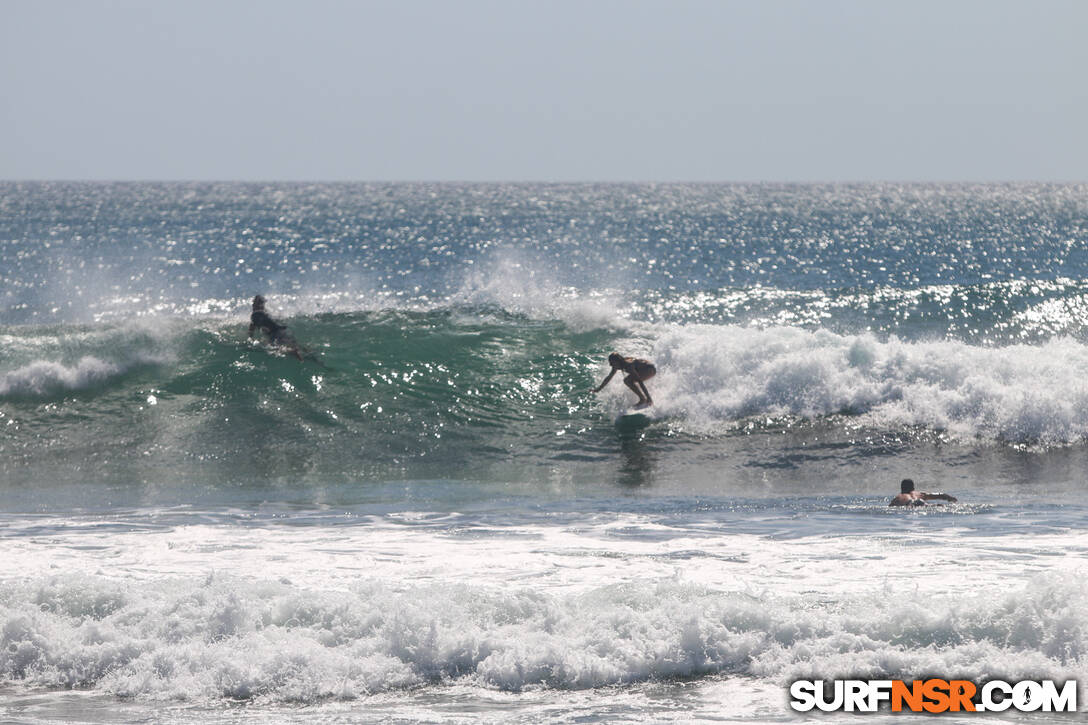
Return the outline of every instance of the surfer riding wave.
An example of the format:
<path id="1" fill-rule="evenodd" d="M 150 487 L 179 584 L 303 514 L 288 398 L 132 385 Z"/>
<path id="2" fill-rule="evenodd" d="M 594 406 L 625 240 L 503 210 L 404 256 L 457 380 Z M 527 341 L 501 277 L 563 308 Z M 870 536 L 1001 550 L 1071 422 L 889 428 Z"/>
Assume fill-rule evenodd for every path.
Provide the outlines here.
<path id="1" fill-rule="evenodd" d="M 603 389 L 611 380 L 618 370 L 628 373 L 622 382 L 639 397 L 635 409 L 642 409 L 653 405 L 652 399 L 644 383 L 656 374 L 656 367 L 648 361 L 643 359 L 626 357 L 614 352 L 609 355 L 608 361 L 612 369 L 608 375 L 600 385 L 591 392 L 596 393 Z"/>

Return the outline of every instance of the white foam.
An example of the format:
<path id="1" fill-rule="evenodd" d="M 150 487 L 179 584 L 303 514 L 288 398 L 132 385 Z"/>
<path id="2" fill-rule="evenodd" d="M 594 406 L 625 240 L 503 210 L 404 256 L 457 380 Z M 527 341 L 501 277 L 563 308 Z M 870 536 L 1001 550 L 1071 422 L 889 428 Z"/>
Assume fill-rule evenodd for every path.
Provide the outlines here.
<path id="1" fill-rule="evenodd" d="M 660 371 L 651 388 L 662 413 L 683 418 L 695 428 L 709 428 L 750 418 L 791 416 L 812 419 L 839 414 L 855 415 L 857 423 L 881 427 L 922 426 L 971 440 L 976 439 L 1049 445 L 1070 443 L 1088 439 L 1088 346 L 1069 339 L 1056 339 L 1039 346 L 979 347 L 953 341 L 911 342 L 788 328 L 757 329 L 729 326 L 691 325 L 662 325 L 653 343 L 653 355 Z"/>
<path id="2" fill-rule="evenodd" d="M 176 359 L 176 349 L 179 338 L 191 332 L 191 326 L 180 320 L 171 318 L 125 320 L 122 324 L 98 324 L 90 326 L 56 326 L 16 328 L 0 340 L 7 355 L 0 367 L 0 396 L 39 396 L 94 388 L 141 367 L 169 363 Z"/>
<path id="3" fill-rule="evenodd" d="M 121 696 L 194 701 L 241 699 L 281 703 L 360 698 L 405 687 L 458 684 L 514 692 L 540 688 L 581 689 L 669 678 L 735 674 L 781 690 L 796 677 L 948 675 L 1013 679 L 1088 677 L 1088 590 L 1079 553 L 1085 550 L 1085 533 L 1029 536 L 1011 548 L 1005 539 L 932 531 L 889 539 L 811 537 L 783 542 L 719 531 L 677 531 L 667 538 L 618 538 L 609 532 L 643 526 L 637 516 L 614 516 L 586 529 L 526 525 L 461 537 L 456 528 L 411 526 L 378 520 L 363 525 L 320 528 L 195 526 L 127 531 L 104 525 L 68 526 L 48 537 L 12 535 L 0 573 L 0 679 L 43 687 L 89 687 Z"/>
<path id="4" fill-rule="evenodd" d="M 123 371 L 118 365 L 104 361 L 92 356 L 84 356 L 71 366 L 58 362 L 41 360 L 0 375 L 0 395 L 41 395 L 66 390 L 79 390 L 96 385 Z"/>
<path id="5" fill-rule="evenodd" d="M 793 679 L 859 676 L 911 678 L 929 673 L 1009 679 L 1085 677 L 1088 673 L 1088 616 L 1081 605 L 1087 593 L 1082 584 L 1045 578 L 1004 593 L 990 591 L 965 601 L 893 590 L 840 598 L 833 601 L 718 590 L 667 580 L 598 587 L 580 595 L 450 584 L 400 586 L 362 579 L 348 591 L 306 590 L 278 581 L 250 581 L 218 576 L 197 580 L 163 580 L 141 584 L 70 574 L 9 586 L 0 604 L 0 672 L 4 679 L 27 681 L 43 687 L 97 687 L 117 695 L 173 699 L 256 699 L 288 703 L 353 698 L 397 688 L 459 680 L 512 692 L 534 687 L 580 689 L 666 678 L 732 673 L 784 684 Z"/>

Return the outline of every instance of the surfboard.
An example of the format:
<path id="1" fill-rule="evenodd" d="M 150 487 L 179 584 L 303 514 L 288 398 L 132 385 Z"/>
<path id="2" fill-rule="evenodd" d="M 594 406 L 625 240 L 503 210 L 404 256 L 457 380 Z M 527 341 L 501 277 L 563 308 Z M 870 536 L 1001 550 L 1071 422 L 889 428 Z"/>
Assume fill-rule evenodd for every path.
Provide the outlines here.
<path id="1" fill-rule="evenodd" d="M 621 430 L 636 430 L 647 426 L 653 421 L 653 415 L 645 408 L 631 408 L 623 412 L 616 418 L 615 425 Z"/>

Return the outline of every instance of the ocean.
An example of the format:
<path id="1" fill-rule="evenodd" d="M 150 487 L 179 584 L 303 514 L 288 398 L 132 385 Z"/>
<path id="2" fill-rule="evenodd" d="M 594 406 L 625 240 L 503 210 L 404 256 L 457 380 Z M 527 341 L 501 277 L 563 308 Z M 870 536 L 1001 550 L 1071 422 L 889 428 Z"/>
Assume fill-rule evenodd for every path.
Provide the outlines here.
<path id="1" fill-rule="evenodd" d="M 793 680 L 847 678 L 1088 679 L 1088 185 L 947 185 L 6 183 L 0 194 L 0 720 L 17 723 L 792 722 L 811 719 L 788 706 Z M 635 399 L 618 378 L 595 396 L 613 350 L 657 365 L 648 420 L 624 418 Z M 303 361 L 247 335 L 251 300 L 259 293 L 308 354 Z M 887 505 L 904 477 L 959 501 L 904 511 Z M 882 713 L 868 721 L 921 721 L 921 716 Z M 1070 715 L 1033 713 L 1031 721 L 1070 721 Z M 941 722 L 985 722 L 985 717 L 947 715 Z"/>

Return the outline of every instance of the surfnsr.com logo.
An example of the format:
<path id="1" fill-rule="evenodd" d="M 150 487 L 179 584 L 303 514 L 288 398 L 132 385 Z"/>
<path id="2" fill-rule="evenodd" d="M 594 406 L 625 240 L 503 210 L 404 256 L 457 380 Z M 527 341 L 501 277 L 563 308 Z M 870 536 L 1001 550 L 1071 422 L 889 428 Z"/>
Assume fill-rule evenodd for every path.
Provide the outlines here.
<path id="1" fill-rule="evenodd" d="M 894 713 L 904 711 L 933 713 L 954 712 L 1002 712 L 1011 708 L 1021 712 L 1077 712 L 1077 682 L 1071 679 L 1059 685 L 1052 680 L 1009 682 L 992 680 L 979 685 L 967 680 L 926 679 L 907 682 L 900 680 L 831 680 L 797 680 L 790 687 L 790 705 L 794 711 L 807 712 L 816 709 L 821 711 L 876 712 L 886 703 Z"/>

